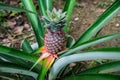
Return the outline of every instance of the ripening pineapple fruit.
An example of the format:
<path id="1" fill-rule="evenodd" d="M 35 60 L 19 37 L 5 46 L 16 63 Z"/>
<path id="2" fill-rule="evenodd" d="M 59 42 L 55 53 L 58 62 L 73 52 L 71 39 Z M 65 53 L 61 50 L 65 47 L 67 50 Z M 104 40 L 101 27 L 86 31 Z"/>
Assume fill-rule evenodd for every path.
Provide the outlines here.
<path id="1" fill-rule="evenodd" d="M 64 50 L 66 42 L 65 34 L 63 30 L 62 29 L 65 25 L 66 13 L 64 13 L 66 12 L 62 13 L 62 10 L 58 10 L 58 12 L 55 8 L 51 11 L 53 12 L 47 11 L 47 16 L 49 17 L 43 17 L 43 18 L 46 22 L 48 24 L 45 25 L 46 31 L 44 39 L 44 45 L 49 53 L 54 54 L 55 54 L 63 50 Z"/>

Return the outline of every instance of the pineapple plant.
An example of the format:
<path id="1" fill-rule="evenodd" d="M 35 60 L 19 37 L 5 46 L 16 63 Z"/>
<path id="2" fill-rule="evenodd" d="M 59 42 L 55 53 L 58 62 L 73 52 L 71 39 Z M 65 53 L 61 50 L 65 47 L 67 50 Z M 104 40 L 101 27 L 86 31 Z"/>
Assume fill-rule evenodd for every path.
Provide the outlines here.
<path id="1" fill-rule="evenodd" d="M 66 0 L 65 6 L 63 10 L 59 10 L 53 9 L 52 11 L 52 0 L 38 0 L 39 5 L 43 18 L 43 22 L 40 21 L 37 12 L 33 3 L 33 0 L 22 0 L 25 9 L 16 7 L 13 6 L 0 3 L 0 9 L 11 10 L 15 10 L 23 12 L 26 12 L 28 17 L 29 18 L 32 25 L 33 30 L 34 30 L 38 46 L 36 49 L 32 47 L 29 41 L 25 40 L 23 41 L 22 46 L 22 50 L 16 50 L 16 49 L 0 45 L 0 78 L 5 78 L 11 80 L 64 80 L 90 80 L 88 79 L 97 80 L 109 80 L 107 79 L 114 80 L 118 80 L 120 79 L 120 75 L 116 74 L 116 71 L 120 70 L 120 47 L 111 47 L 97 49 L 93 49 L 85 50 L 89 48 L 88 47 L 116 38 L 120 37 L 120 33 L 111 34 L 106 36 L 98 37 L 95 36 L 104 26 L 111 18 L 120 12 L 120 0 L 117 0 L 107 9 L 105 11 L 83 34 L 75 41 L 73 38 L 69 37 L 65 38 L 65 33 L 62 29 L 62 28 L 67 29 L 68 23 L 69 23 L 76 0 Z M 84 65 L 81 63 L 76 63 L 76 65 L 72 67 L 68 64 L 83 61 L 94 60 L 98 60 L 96 59 L 108 59 L 113 60 L 109 63 L 101 64 L 98 66 L 86 69 L 82 71 L 80 69 L 81 65 Z M 62 51 L 66 48 L 67 46 L 67 51 Z M 59 57 L 56 59 L 57 55 Z M 40 56 L 36 55 L 39 54 Z M 43 28 L 45 27 L 46 29 Z"/>
<path id="2" fill-rule="evenodd" d="M 58 53 L 66 49 L 66 38 L 64 30 L 62 29 L 65 25 L 66 21 L 66 12 L 63 12 L 63 14 L 61 9 L 60 9 L 57 11 L 54 7 L 53 9 L 50 13 L 49 9 L 47 12 L 47 16 L 43 16 L 42 19 L 42 20 L 46 22 L 46 25 L 44 26 L 46 29 L 46 31 L 44 37 L 44 45 L 41 49 L 40 47 L 40 52 L 41 50 L 42 54 L 38 60 L 36 62 L 31 68 L 30 70 L 31 70 L 42 60 L 46 58 L 49 59 L 47 60 L 52 62 L 45 65 L 47 65 L 51 66 L 51 64 L 55 59 L 56 58 L 58 57 L 57 54 Z"/>

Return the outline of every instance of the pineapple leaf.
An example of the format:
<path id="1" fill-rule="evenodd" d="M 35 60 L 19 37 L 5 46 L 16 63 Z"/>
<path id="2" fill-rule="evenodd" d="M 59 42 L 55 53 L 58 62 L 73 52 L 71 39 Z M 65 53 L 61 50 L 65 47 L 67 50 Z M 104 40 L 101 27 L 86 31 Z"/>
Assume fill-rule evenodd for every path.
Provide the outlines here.
<path id="1" fill-rule="evenodd" d="M 35 34 L 39 47 L 43 46 L 43 42 L 44 30 L 43 25 L 42 27 L 41 23 L 39 19 L 39 16 L 34 14 L 28 13 L 27 15 L 30 21 Z M 22 2 L 23 4 L 26 9 L 34 12 L 37 13 L 34 5 L 32 0 L 22 0 Z"/>
<path id="2" fill-rule="evenodd" d="M 0 9 L 5 10 L 13 10 L 11 11 L 15 10 L 13 11 L 23 12 L 35 14 L 38 14 L 34 12 L 26 9 L 24 9 L 10 5 L 5 4 L 1 3 L 0 4 Z"/>
<path id="3" fill-rule="evenodd" d="M 9 62 L 22 66 L 24 65 L 24 67 L 30 68 L 30 66 L 27 66 L 31 64 L 21 59 L 10 56 L 6 55 L 0 54 L 0 58 L 2 61 Z"/>
<path id="4" fill-rule="evenodd" d="M 111 62 L 97 66 L 89 69 L 87 69 L 77 74 L 92 74 L 103 73 L 107 73 L 114 72 L 120 70 L 120 61 L 114 61 L 112 62 Z M 120 51 L 119 50 L 119 52 L 120 52 Z"/>
<path id="5" fill-rule="evenodd" d="M 17 58 L 28 61 L 35 63 L 38 59 L 39 57 L 31 55 L 30 54 L 23 51 L 21 51 L 11 48 L 0 45 L 0 54 L 11 56 Z"/>
<path id="6" fill-rule="evenodd" d="M 69 35 L 67 35 L 67 40 L 66 47 L 69 48 L 75 43 L 75 41 L 73 37 Z"/>
<path id="7" fill-rule="evenodd" d="M 76 1 L 77 0 L 66 0 L 66 2 L 64 6 L 63 12 L 66 12 L 67 16 L 66 14 L 67 18 L 66 16 L 66 24 L 68 24 L 64 27 L 64 31 L 67 31 L 65 32 L 69 31 L 69 29 L 68 25 L 71 19 L 72 14 Z"/>
<path id="8" fill-rule="evenodd" d="M 92 51 L 118 51 L 119 52 L 120 51 L 120 47 L 109 47 L 107 48 L 100 48 L 93 50 L 89 50 Z"/>
<path id="9" fill-rule="evenodd" d="M 47 57 L 49 58 L 44 59 L 42 64 L 42 68 L 39 75 L 38 80 L 43 80 L 45 77 L 48 70 L 49 70 L 55 59 L 55 57 L 51 56 Z"/>
<path id="10" fill-rule="evenodd" d="M 101 52 L 98 51 L 97 53 L 97 51 L 95 52 L 88 52 L 75 54 L 67 56 L 65 56 L 57 60 L 56 61 L 53 65 L 50 71 L 49 79 L 51 80 L 55 79 L 61 70 L 63 68 L 69 64 L 70 63 L 75 62 L 86 61 L 90 60 L 105 59 L 113 59 L 120 60 L 120 52 L 116 51 L 118 52 L 114 51 L 109 52 L 111 51 L 106 52 L 108 51 L 103 52 L 105 51 Z"/>
<path id="11" fill-rule="evenodd" d="M 119 80 L 120 79 L 120 75 L 116 75 L 108 74 L 83 74 L 79 75 L 74 75 L 67 77 L 61 80 L 90 80 L 88 79 L 95 80 Z"/>
<path id="12" fill-rule="evenodd" d="M 61 58 L 63 56 L 72 54 L 77 51 L 80 50 L 84 49 L 90 46 L 94 45 L 107 41 L 115 38 L 119 38 L 120 37 L 120 33 L 115 33 L 117 34 L 113 34 L 109 35 L 96 38 L 93 39 L 85 42 L 80 45 L 75 46 L 77 47 L 72 48 L 62 55 L 61 54 Z"/>
<path id="13" fill-rule="evenodd" d="M 21 44 L 22 50 L 28 53 L 29 53 L 33 52 L 32 48 L 29 42 L 25 39 L 24 39 Z"/>
<path id="14" fill-rule="evenodd" d="M 34 77 L 36 79 L 38 75 L 38 74 L 32 71 L 28 71 L 26 68 L 13 64 L 6 62 L 0 62 L 0 72 L 9 73 L 16 73 L 20 74 L 27 75 Z"/>
<path id="15" fill-rule="evenodd" d="M 11 73 L 8 73 L 0 72 L 0 78 L 1 78 L 9 80 L 16 80 L 19 79 L 11 75 Z"/>
<path id="16" fill-rule="evenodd" d="M 39 6 L 39 8 L 41 12 L 42 16 L 47 16 L 46 13 L 47 8 L 46 10 L 45 7 L 44 0 L 38 0 Z"/>
<path id="17" fill-rule="evenodd" d="M 52 11 L 52 6 L 53 0 L 43 0 L 44 4 L 46 10 Z"/>

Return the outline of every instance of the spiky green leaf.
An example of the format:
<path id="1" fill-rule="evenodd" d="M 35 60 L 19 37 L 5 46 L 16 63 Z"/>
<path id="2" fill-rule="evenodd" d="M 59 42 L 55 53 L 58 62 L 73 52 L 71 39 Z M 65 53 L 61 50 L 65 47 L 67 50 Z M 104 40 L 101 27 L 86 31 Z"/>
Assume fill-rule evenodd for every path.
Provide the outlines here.
<path id="1" fill-rule="evenodd" d="M 111 51 L 105 52 L 101 52 L 97 51 L 99 52 L 89 52 L 77 54 L 75 54 L 63 57 L 57 60 L 53 65 L 50 71 L 49 79 L 51 80 L 56 78 L 61 69 L 68 65 L 70 63 L 75 62 L 86 61 L 90 60 L 105 59 L 115 59 L 120 60 L 120 52 L 116 51 L 118 52 L 113 51 L 112 53 L 112 51 L 110 52 Z"/>
<path id="2" fill-rule="evenodd" d="M 106 74 L 83 74 L 81 75 L 73 75 L 65 78 L 62 80 L 119 80 L 120 79 L 120 75 L 116 75 Z"/>
<path id="3" fill-rule="evenodd" d="M 81 44 L 76 46 L 76 47 L 69 50 L 67 50 L 69 51 L 65 53 L 61 56 L 63 56 L 67 55 L 72 54 L 77 51 L 80 50 L 84 49 L 90 46 L 91 46 L 104 42 L 115 38 L 119 38 L 120 37 L 120 33 L 115 33 L 117 34 L 113 34 L 109 35 L 96 38 L 93 39 L 85 42 Z"/>
<path id="4" fill-rule="evenodd" d="M 33 50 L 29 42 L 25 39 L 24 39 L 21 44 L 22 50 L 28 53 L 34 52 L 33 51 Z"/>
<path id="5" fill-rule="evenodd" d="M 43 41 L 44 29 L 42 25 L 41 24 L 40 19 L 39 21 L 39 16 L 37 14 L 33 14 L 29 13 L 27 15 L 30 21 L 35 34 L 39 47 L 41 47 L 43 45 Z M 22 2 L 25 8 L 26 9 L 34 12 L 37 13 L 37 12 L 34 5 L 32 0 L 22 0 Z"/>
<path id="6" fill-rule="evenodd" d="M 100 65 L 89 69 L 87 69 L 77 74 L 92 74 L 105 73 L 110 73 L 111 71 L 111 73 L 116 71 L 120 71 L 120 61 L 116 61 L 112 62 Z"/>
<path id="7" fill-rule="evenodd" d="M 67 39 L 66 47 L 69 48 L 75 43 L 75 39 L 69 35 L 68 34 Z"/>
<path id="8" fill-rule="evenodd" d="M 23 12 L 35 14 L 37 13 L 30 11 L 26 9 L 24 9 L 10 5 L 4 4 L 5 3 L 0 3 L 0 9 L 5 10 L 9 10 L 14 11 Z"/>
<path id="9" fill-rule="evenodd" d="M 0 72 L 9 73 L 16 73 L 30 76 L 34 77 L 36 79 L 38 75 L 37 73 L 31 71 L 27 71 L 29 70 L 25 68 L 20 66 L 9 63 L 4 62 L 0 62 Z"/>
<path id="10" fill-rule="evenodd" d="M 29 61 L 35 63 L 38 59 L 39 57 L 31 55 L 25 52 L 21 51 L 11 48 L 0 45 L 0 54 L 11 56 L 16 58 L 21 59 L 27 61 Z"/>
<path id="11" fill-rule="evenodd" d="M 12 73 L 6 73 L 0 72 L 0 78 L 5 79 L 12 80 L 16 80 L 18 79 L 10 74 Z"/>
<path id="12" fill-rule="evenodd" d="M 52 11 L 52 6 L 53 0 L 43 0 L 45 5 L 45 9 L 51 11 Z"/>
<path id="13" fill-rule="evenodd" d="M 47 16 L 46 12 L 47 10 L 45 8 L 45 4 L 48 4 L 43 2 L 46 0 L 38 0 L 39 6 L 39 8 L 41 12 L 42 16 Z"/>
<path id="14" fill-rule="evenodd" d="M 77 0 L 66 0 L 65 6 L 64 7 L 63 12 L 66 12 L 67 13 L 66 17 L 67 15 L 66 22 L 66 26 L 64 28 L 65 31 L 68 31 L 69 30 L 68 25 L 71 19 L 72 14 L 76 1 Z"/>

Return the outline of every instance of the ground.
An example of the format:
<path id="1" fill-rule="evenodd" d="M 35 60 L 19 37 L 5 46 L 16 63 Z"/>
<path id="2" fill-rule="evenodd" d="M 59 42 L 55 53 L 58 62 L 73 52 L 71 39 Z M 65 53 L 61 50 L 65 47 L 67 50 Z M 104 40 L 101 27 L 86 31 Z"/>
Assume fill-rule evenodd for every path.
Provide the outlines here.
<path id="1" fill-rule="evenodd" d="M 115 0 L 77 0 L 77 2 L 74 9 L 71 21 L 69 27 L 70 25 L 70 35 L 71 35 L 77 40 L 82 33 L 100 16 L 108 7 Z M 0 27 L 0 44 L 7 46 L 9 46 L 14 47 L 19 49 L 20 48 L 20 44 L 23 39 L 28 38 L 33 44 L 35 41 L 34 34 L 31 27 L 29 22 L 26 16 L 22 13 L 13 13 L 8 16 L 5 17 L 5 21 L 9 24 L 8 25 L 7 27 Z M 111 20 L 100 32 L 98 35 L 99 36 L 101 36 L 115 33 L 120 32 L 120 14 L 119 14 Z M 93 48 L 98 47 L 96 48 L 102 47 L 119 46 L 120 46 L 120 38 L 116 39 L 114 39 L 105 43 L 100 44 L 93 47 Z M 62 9 L 65 2 L 64 1 L 66 0 L 54 0 L 54 7 L 58 8 L 57 9 L 61 8 Z M 20 0 L 13 0 L 7 1 L 9 0 L 3 0 L 4 3 L 7 3 L 13 5 L 18 6 L 18 2 L 20 7 Z M 35 4 L 37 5 L 37 0 L 34 0 Z M 11 15 L 13 16 L 10 16 Z"/>

